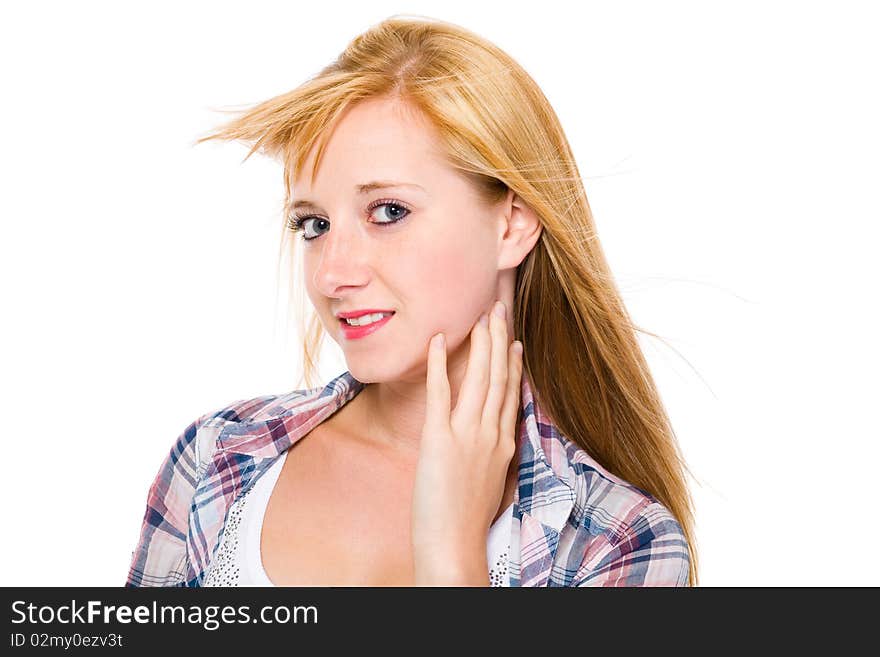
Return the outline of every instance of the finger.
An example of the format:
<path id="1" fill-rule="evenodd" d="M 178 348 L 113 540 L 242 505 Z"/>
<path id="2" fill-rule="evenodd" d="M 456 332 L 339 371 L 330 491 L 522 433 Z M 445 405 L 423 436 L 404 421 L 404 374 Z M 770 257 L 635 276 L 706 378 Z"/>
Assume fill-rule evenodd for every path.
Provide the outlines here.
<path id="1" fill-rule="evenodd" d="M 493 308 L 490 320 L 490 331 L 491 335 L 490 378 L 486 400 L 483 408 L 482 425 L 485 435 L 490 435 L 497 440 L 499 430 L 500 414 L 507 390 L 509 347 L 507 332 L 506 309 L 504 303 L 499 301 Z M 496 313 L 500 310 L 501 315 Z"/>
<path id="2" fill-rule="evenodd" d="M 470 345 L 467 365 L 464 379 L 460 388 L 455 408 L 451 420 L 452 425 L 457 431 L 479 428 L 489 380 L 489 363 L 491 346 L 488 325 L 488 315 L 484 314 L 474 326 L 470 335 Z M 484 317 L 487 323 L 481 323 Z"/>
<path id="3" fill-rule="evenodd" d="M 503 408 L 501 412 L 499 446 L 508 441 L 512 441 L 511 447 L 515 449 L 517 434 L 517 419 L 519 414 L 521 397 L 521 385 L 523 366 L 522 345 L 521 341 L 514 341 L 509 348 L 508 362 L 509 372 L 506 394 Z"/>
<path id="4" fill-rule="evenodd" d="M 447 427 L 449 423 L 450 389 L 446 367 L 447 351 L 444 333 L 439 333 L 433 337 L 429 344 L 427 367 L 426 390 L 426 408 L 425 425 L 431 427 Z"/>

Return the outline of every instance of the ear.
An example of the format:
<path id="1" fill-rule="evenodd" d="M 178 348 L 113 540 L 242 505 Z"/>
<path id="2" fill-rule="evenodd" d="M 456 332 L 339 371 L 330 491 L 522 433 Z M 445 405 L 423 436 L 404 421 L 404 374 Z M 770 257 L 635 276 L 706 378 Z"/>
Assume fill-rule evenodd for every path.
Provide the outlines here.
<path id="1" fill-rule="evenodd" d="M 505 200 L 501 203 L 499 211 L 499 232 L 498 269 L 503 270 L 517 267 L 531 251 L 541 235 L 542 225 L 538 215 L 513 190 L 509 190 Z"/>

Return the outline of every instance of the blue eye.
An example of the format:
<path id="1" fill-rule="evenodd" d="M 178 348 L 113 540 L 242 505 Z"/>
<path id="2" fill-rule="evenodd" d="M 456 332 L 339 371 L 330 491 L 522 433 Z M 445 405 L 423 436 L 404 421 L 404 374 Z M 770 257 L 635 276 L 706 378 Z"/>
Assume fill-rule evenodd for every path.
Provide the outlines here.
<path id="1" fill-rule="evenodd" d="M 410 212 L 408 208 L 397 202 L 388 201 L 386 202 L 378 202 L 369 206 L 368 210 L 372 214 L 373 210 L 383 207 L 393 209 L 390 220 L 385 222 L 374 222 L 381 225 L 397 223 L 407 216 Z"/>
<path id="2" fill-rule="evenodd" d="M 311 220 L 319 221 L 324 223 L 328 223 L 328 220 L 322 217 L 309 215 L 303 216 L 296 215 L 288 220 L 288 224 L 291 230 L 295 232 L 298 231 L 303 231 L 302 239 L 306 241 L 310 241 L 316 237 L 308 237 L 304 228 L 303 227 L 305 223 Z"/>
<path id="3" fill-rule="evenodd" d="M 367 209 L 367 214 L 371 217 L 374 210 L 381 207 L 387 208 L 389 212 L 386 217 L 390 216 L 390 220 L 384 221 L 375 221 L 369 222 L 381 226 L 386 226 L 398 223 L 407 217 L 411 211 L 406 205 L 398 201 L 391 199 L 385 199 L 371 203 Z M 302 240 L 310 241 L 320 236 L 320 234 L 308 236 L 304 227 L 306 222 L 314 220 L 314 225 L 327 226 L 330 221 L 324 217 L 313 215 L 295 215 L 288 218 L 288 227 L 294 232 L 303 230 Z"/>

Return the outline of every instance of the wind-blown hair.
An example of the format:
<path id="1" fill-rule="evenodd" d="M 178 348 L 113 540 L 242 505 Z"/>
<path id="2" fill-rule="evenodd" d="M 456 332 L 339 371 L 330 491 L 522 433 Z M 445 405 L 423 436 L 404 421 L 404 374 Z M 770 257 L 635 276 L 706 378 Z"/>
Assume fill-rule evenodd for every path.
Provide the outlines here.
<path id="1" fill-rule="evenodd" d="M 580 174 L 556 113 L 534 80 L 505 51 L 458 25 L 422 16 L 394 15 L 353 39 L 335 61 L 293 90 L 244 110 L 235 119 L 198 141 L 237 140 L 252 146 L 244 160 L 257 151 L 284 164 L 284 208 L 289 207 L 294 179 L 298 178 L 313 147 L 317 146 L 312 181 L 335 122 L 358 101 L 381 97 L 403 100 L 435 125 L 448 163 L 469 179 L 486 203 L 497 203 L 511 189 L 536 212 L 543 226 L 540 239 L 518 268 L 513 309 L 514 337 L 524 344 L 524 367 L 539 404 L 565 436 L 574 441 L 606 469 L 659 500 L 679 520 L 690 547 L 689 584 L 698 584 L 693 503 L 686 480 L 688 469 L 636 336 L 636 331 L 659 337 L 632 324 L 601 248 Z M 316 362 L 324 332 L 317 314 L 311 312 L 308 330 L 302 325 L 305 385 L 313 388 Z M 283 211 L 281 251 L 291 234 Z"/>

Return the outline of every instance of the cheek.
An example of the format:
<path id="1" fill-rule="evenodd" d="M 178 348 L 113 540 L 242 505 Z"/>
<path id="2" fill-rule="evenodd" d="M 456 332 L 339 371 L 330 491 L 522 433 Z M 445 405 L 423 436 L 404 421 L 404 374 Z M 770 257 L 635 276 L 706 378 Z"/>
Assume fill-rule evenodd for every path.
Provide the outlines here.
<path id="1" fill-rule="evenodd" d="M 443 329 L 459 339 L 468 333 L 473 323 L 484 309 L 491 305 L 497 285 L 497 271 L 487 253 L 492 253 L 473 244 L 452 243 L 448 245 L 436 245 L 429 250 L 430 258 L 423 257 L 412 263 L 411 268 L 416 272 L 408 279 L 418 284 L 413 285 L 409 295 L 418 295 L 416 304 L 430 325 L 424 327 L 427 334 Z"/>

